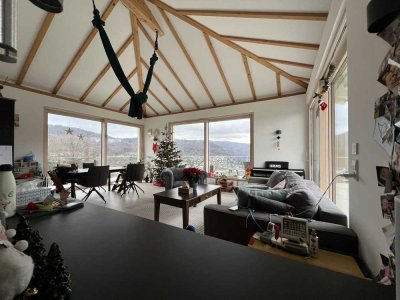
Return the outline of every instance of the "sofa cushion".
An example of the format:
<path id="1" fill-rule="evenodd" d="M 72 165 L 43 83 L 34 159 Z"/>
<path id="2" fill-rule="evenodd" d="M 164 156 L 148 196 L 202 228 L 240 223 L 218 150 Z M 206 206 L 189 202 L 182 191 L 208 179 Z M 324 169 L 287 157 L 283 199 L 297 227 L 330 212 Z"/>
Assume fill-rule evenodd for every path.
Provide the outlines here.
<path id="1" fill-rule="evenodd" d="M 185 169 L 181 168 L 172 167 L 171 170 L 173 174 L 174 179 L 177 180 L 182 180 L 184 175 L 183 174 L 183 170 Z"/>
<path id="2" fill-rule="evenodd" d="M 273 187 L 284 179 L 285 179 L 285 177 L 286 171 L 278 170 L 272 173 L 267 183 L 267 186 L 272 188 Z"/>
<path id="3" fill-rule="evenodd" d="M 283 214 L 287 212 L 292 212 L 294 209 L 294 207 L 286 203 L 279 201 L 270 199 L 266 197 L 249 195 L 249 199 L 248 206 L 253 209 L 263 211 L 263 212 L 272 213 Z"/>
<path id="4" fill-rule="evenodd" d="M 317 204 L 319 200 L 311 190 L 307 188 L 305 184 L 298 184 L 300 185 L 293 186 L 290 190 L 285 202 L 290 205 L 294 206 L 296 208 L 293 212 L 295 216 L 305 218 L 313 218 L 317 211 Z"/>
<path id="5" fill-rule="evenodd" d="M 302 185 L 305 186 L 303 178 L 297 174 L 289 171 L 285 173 L 286 183 L 286 188 L 291 188 L 298 185 Z"/>
<path id="6" fill-rule="evenodd" d="M 289 192 L 289 190 L 285 189 L 277 190 L 267 189 L 269 190 L 259 189 L 253 189 L 245 187 L 235 187 L 234 190 L 237 196 L 238 200 L 238 206 L 241 207 L 248 207 L 249 197 L 251 195 L 256 196 L 260 196 L 279 201 L 284 202 Z"/>

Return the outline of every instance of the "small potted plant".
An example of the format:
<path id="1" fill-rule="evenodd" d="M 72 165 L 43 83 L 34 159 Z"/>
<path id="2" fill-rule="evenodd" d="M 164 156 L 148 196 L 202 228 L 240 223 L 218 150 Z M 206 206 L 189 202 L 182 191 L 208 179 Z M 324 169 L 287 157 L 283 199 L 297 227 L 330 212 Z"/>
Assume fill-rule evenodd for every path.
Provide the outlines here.
<path id="1" fill-rule="evenodd" d="M 201 178 L 202 172 L 200 169 L 193 167 L 188 167 L 190 168 L 185 168 L 183 171 L 184 179 L 189 182 L 189 186 L 193 188 L 195 190 L 197 189 L 197 185 L 200 178 Z"/>

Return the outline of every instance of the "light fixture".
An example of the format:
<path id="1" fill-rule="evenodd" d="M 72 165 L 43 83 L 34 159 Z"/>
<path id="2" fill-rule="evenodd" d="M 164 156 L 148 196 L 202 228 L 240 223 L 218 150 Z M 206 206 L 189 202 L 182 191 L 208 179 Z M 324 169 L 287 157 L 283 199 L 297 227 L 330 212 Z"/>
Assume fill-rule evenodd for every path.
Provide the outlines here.
<path id="1" fill-rule="evenodd" d="M 153 130 L 152 129 L 148 129 L 147 134 L 149 136 L 153 136 Z"/>
<path id="2" fill-rule="evenodd" d="M 160 132 L 158 128 L 157 128 L 153 131 L 153 135 L 155 138 L 159 138 L 158 137 L 160 134 Z"/>
<path id="3" fill-rule="evenodd" d="M 17 16 L 16 0 L 0 0 L 0 61 L 11 63 L 17 63 L 17 51 L 16 47 L 17 41 L 17 36 L 16 32 Z"/>
<path id="4" fill-rule="evenodd" d="M 277 149 L 280 150 L 280 142 L 282 131 L 280 130 L 276 130 L 275 133 L 277 135 L 276 139 L 277 137 L 277 143 L 276 141 Z"/>
<path id="5" fill-rule="evenodd" d="M 51 13 L 61 13 L 63 10 L 63 0 L 30 0 L 32 3 L 42 9 Z"/>

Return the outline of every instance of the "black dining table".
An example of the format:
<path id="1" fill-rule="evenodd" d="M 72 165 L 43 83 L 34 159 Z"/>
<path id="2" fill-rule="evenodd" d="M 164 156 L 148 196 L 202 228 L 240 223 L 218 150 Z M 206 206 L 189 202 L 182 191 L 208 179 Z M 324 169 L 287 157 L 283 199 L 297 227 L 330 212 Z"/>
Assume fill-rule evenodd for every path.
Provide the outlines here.
<path id="1" fill-rule="evenodd" d="M 71 196 L 72 198 L 76 198 L 76 187 L 75 185 L 78 178 L 83 175 L 87 173 L 89 169 L 87 168 L 77 168 L 79 169 L 72 170 L 68 172 L 69 178 L 70 176 L 71 186 Z M 109 168 L 108 185 L 108 191 L 112 190 L 111 189 L 111 173 L 120 172 L 126 171 L 126 167 L 122 166 L 114 166 Z"/>

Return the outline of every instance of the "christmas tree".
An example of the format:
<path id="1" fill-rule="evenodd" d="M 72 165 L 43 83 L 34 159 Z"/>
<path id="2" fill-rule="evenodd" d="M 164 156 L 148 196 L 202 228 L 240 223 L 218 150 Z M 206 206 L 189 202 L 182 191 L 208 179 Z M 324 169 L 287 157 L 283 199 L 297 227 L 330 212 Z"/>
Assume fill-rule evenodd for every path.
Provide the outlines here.
<path id="1" fill-rule="evenodd" d="M 177 148 L 175 143 L 172 138 L 172 132 L 168 130 L 168 126 L 165 126 L 165 130 L 162 133 L 163 138 L 160 142 L 156 156 L 153 161 L 155 165 L 154 170 L 154 180 L 157 182 L 162 182 L 161 176 L 161 172 L 166 168 L 174 167 L 180 164 L 182 160 L 180 156 L 180 152 Z"/>
<path id="2" fill-rule="evenodd" d="M 64 262 L 59 246 L 55 243 L 53 243 L 50 248 L 47 257 L 47 262 L 46 273 L 47 279 L 46 286 L 44 291 L 44 295 L 46 299 L 66 299 L 71 292 L 70 283 L 70 275 L 65 266 L 64 267 Z"/>

